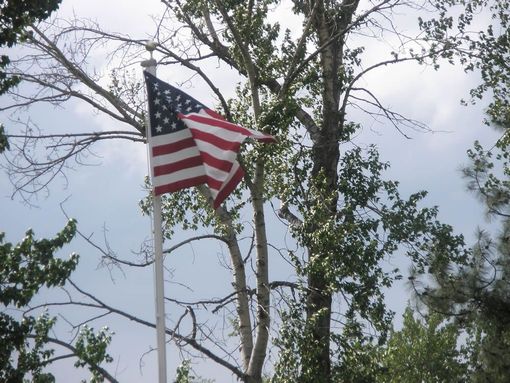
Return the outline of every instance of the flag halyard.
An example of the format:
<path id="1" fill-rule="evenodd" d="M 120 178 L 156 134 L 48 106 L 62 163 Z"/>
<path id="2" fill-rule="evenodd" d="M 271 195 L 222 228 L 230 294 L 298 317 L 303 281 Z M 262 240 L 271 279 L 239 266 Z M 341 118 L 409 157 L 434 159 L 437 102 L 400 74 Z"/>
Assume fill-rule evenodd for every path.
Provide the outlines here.
<path id="1" fill-rule="evenodd" d="M 214 199 L 213 205 L 215 209 L 228 197 L 245 175 L 236 158 L 243 141 L 250 137 L 263 142 L 275 142 L 272 136 L 231 123 L 190 96 L 176 88 L 158 79 L 148 72 L 144 72 L 147 87 L 151 133 L 149 142 L 152 167 L 152 179 L 155 196 L 206 183 Z"/>

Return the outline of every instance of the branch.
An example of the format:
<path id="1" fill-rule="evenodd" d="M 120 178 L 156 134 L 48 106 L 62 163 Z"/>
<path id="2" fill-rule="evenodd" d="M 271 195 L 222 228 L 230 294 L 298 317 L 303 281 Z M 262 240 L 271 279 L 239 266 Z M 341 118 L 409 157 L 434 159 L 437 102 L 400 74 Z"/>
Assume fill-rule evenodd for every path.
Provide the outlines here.
<path id="1" fill-rule="evenodd" d="M 353 78 L 345 88 L 344 97 L 342 105 L 340 108 L 340 113 L 345 114 L 346 107 L 349 97 L 351 91 L 354 90 L 354 84 L 362 77 L 369 72 L 375 69 L 392 64 L 400 63 L 410 61 L 419 61 L 439 54 L 447 50 L 444 48 L 439 51 L 435 52 L 431 52 L 427 54 L 420 56 L 405 57 L 401 58 L 396 57 L 390 60 L 386 60 L 372 65 L 362 71 L 355 76 Z"/>
<path id="2" fill-rule="evenodd" d="M 280 94 L 282 95 L 286 93 L 291 83 L 298 75 L 299 71 L 295 70 L 297 64 L 302 52 L 304 53 L 306 49 L 306 40 L 309 35 L 309 32 L 311 27 L 320 2 L 316 1 L 310 14 L 304 28 L 301 36 L 296 46 L 296 49 L 293 56 L 286 75 L 280 90 Z"/>
<path id="3" fill-rule="evenodd" d="M 70 355 L 64 355 L 51 359 L 51 361 L 72 357 L 76 357 L 81 360 L 85 362 L 90 366 L 92 370 L 96 371 L 102 375 L 107 380 L 112 383 L 119 383 L 119 381 L 117 380 L 102 367 L 90 361 L 79 358 L 77 354 L 77 349 L 73 346 L 67 343 L 56 338 L 46 337 L 45 340 L 52 343 L 56 344 L 69 350 L 74 354 Z M 38 336 L 34 335 L 29 335 L 27 336 L 34 339 Z"/>
<path id="4" fill-rule="evenodd" d="M 228 247 L 233 269 L 233 287 L 236 292 L 237 304 L 236 309 L 239 320 L 239 332 L 241 340 L 241 353 L 245 369 L 249 364 L 249 359 L 252 352 L 253 345 L 253 341 L 251 321 L 249 309 L 248 295 L 246 291 L 247 287 L 245 268 L 242 255 L 239 246 L 234 226 L 230 215 L 224 207 L 220 206 L 215 210 L 215 214 L 224 226 L 226 231 L 224 238 Z M 207 200 L 211 207 L 213 204 L 213 199 L 209 189 L 205 185 L 201 185 L 196 188 L 202 196 Z"/>
<path id="5" fill-rule="evenodd" d="M 205 235 L 201 235 L 189 238 L 163 251 L 163 253 L 168 254 L 174 251 L 180 247 L 191 242 L 204 239 L 216 239 L 225 243 L 228 245 L 228 242 L 226 238 L 222 236 L 211 234 L 207 234 Z"/>
<path id="6" fill-rule="evenodd" d="M 48 365 L 53 363 L 59 360 L 67 359 L 76 357 L 75 354 L 66 354 L 58 356 L 49 359 L 44 362 Z"/>
<path id="7" fill-rule="evenodd" d="M 315 51 L 302 61 L 296 70 L 289 76 L 288 83 L 290 84 L 308 64 L 333 43 L 343 36 L 352 29 L 363 22 L 369 15 L 383 8 L 383 6 L 393 0 L 384 0 L 384 1 L 361 14 L 355 21 L 350 23 L 335 33 L 330 35 L 328 39 L 322 43 L 322 45 Z"/>
<path id="8" fill-rule="evenodd" d="M 43 97 L 29 97 L 23 96 L 18 93 L 10 92 L 14 97 L 29 100 L 23 103 L 19 103 L 0 108 L 0 111 L 5 111 L 10 109 L 28 106 L 40 102 L 61 103 L 70 99 L 73 97 L 84 101 L 91 105 L 92 107 L 121 122 L 129 124 L 136 128 L 139 132 L 143 132 L 143 127 L 135 120 L 125 113 L 120 115 L 114 112 L 87 95 L 71 89 L 69 84 L 66 89 L 58 86 L 56 81 L 53 82 L 49 79 L 45 79 L 40 76 L 34 75 L 24 72 L 12 72 L 8 74 L 14 76 L 18 76 L 24 81 L 42 86 L 44 88 L 50 89 L 58 92 L 60 94 Z M 91 89 L 95 92 L 104 97 L 105 96 L 98 92 L 99 86 L 96 86 L 96 89 Z M 130 108 L 128 108 L 133 114 L 140 118 L 142 117 Z M 80 78 L 79 80 L 83 82 Z"/>
<path id="9" fill-rule="evenodd" d="M 92 141 L 96 141 L 102 139 L 114 139 L 118 138 L 130 140 L 136 142 L 141 142 L 145 143 L 146 140 L 142 134 L 138 132 L 124 131 L 101 131 L 99 132 L 78 133 L 60 134 L 53 134 L 31 135 L 28 134 L 26 135 L 6 134 L 6 137 L 11 138 L 36 139 L 64 138 L 86 137 L 86 139 Z"/>
<path id="10" fill-rule="evenodd" d="M 426 125 L 418 121 L 410 119 L 406 117 L 399 113 L 390 110 L 383 106 L 377 97 L 373 93 L 368 90 L 364 88 L 354 88 L 351 90 L 359 90 L 364 92 L 368 94 L 373 100 L 373 102 L 371 101 L 354 96 L 351 95 L 351 98 L 360 101 L 364 102 L 370 105 L 378 108 L 382 113 L 376 113 L 372 111 L 367 110 L 363 108 L 358 104 L 354 105 L 358 108 L 362 110 L 368 114 L 372 116 L 380 116 L 384 117 L 389 120 L 392 125 L 396 128 L 398 132 L 404 136 L 405 138 L 410 139 L 408 135 L 403 132 L 399 125 L 417 130 L 430 130 Z"/>
<path id="11" fill-rule="evenodd" d="M 290 223 L 290 224 L 293 229 L 297 229 L 301 227 L 303 223 L 301 219 L 300 219 L 290 211 L 287 203 L 283 203 L 281 207 L 277 212 L 278 216 L 283 219 Z"/>
<path id="12" fill-rule="evenodd" d="M 69 159 L 73 159 L 78 164 L 84 164 L 81 160 L 91 153 L 91 146 L 100 141 L 115 139 L 122 139 L 137 142 L 145 142 L 141 133 L 125 131 L 113 131 L 66 134 L 45 134 L 35 135 L 32 130 L 39 128 L 29 120 L 25 123 L 27 134 L 7 134 L 6 137 L 17 140 L 11 144 L 18 150 L 10 157 L 6 157 L 7 165 L 2 165 L 6 170 L 15 189 L 13 196 L 17 193 L 24 194 L 33 194 L 47 188 L 48 184 L 58 175 L 65 177 L 64 169 L 68 168 Z M 44 146 L 46 153 L 44 159 L 36 156 L 40 153 L 39 146 Z"/>
<path id="13" fill-rule="evenodd" d="M 254 213 L 255 232 L 256 242 L 256 283 L 257 311 L 256 338 L 249 365 L 248 374 L 256 377 L 260 376 L 266 356 L 269 337 L 270 315 L 269 267 L 268 246 L 265 220 L 263 191 L 264 181 L 264 169 L 263 158 L 258 158 L 255 171 L 255 179 L 252 192 L 252 202 Z"/>
<path id="14" fill-rule="evenodd" d="M 109 102 L 124 118 L 130 124 L 141 132 L 143 132 L 142 127 L 130 115 L 137 115 L 137 112 L 119 98 L 114 96 L 112 93 L 99 86 L 98 83 L 88 76 L 79 66 L 67 59 L 63 52 L 58 48 L 56 44 L 52 41 L 40 30 L 33 25 L 32 28 L 42 40 L 41 42 L 33 37 L 29 38 L 29 41 L 46 52 L 69 71 L 72 75 L 89 88 Z"/>
<path id="15" fill-rule="evenodd" d="M 216 39 L 212 41 L 208 39 L 207 35 L 202 32 L 183 11 L 183 17 L 186 24 L 192 31 L 195 36 L 213 52 L 218 58 L 237 71 L 240 75 L 248 77 L 247 71 L 239 65 L 231 55 L 229 48 Z M 310 135 L 312 140 L 316 142 L 319 136 L 319 128 L 308 112 L 301 108 L 296 111 L 296 117 L 303 125 Z M 263 78 L 257 78 L 257 83 L 266 86 L 273 94 L 278 95 L 280 94 L 281 86 L 277 80 L 273 78 L 267 78 L 266 74 Z M 166 0 L 161 1 L 171 9 L 172 4 Z M 176 2 L 180 7 L 180 1 L 176 0 Z M 258 69 L 255 69 L 256 73 L 258 73 Z M 282 93 L 279 97 L 283 97 Z"/>
<path id="16" fill-rule="evenodd" d="M 245 379 L 246 375 L 237 367 L 223 359 L 199 343 L 195 339 L 187 337 L 167 328 L 165 333 L 187 344 L 204 355 L 208 357 L 215 362 L 230 370 L 230 371 L 241 379 Z M 67 281 L 79 292 L 87 297 L 97 303 L 96 307 L 102 309 L 107 310 L 112 313 L 116 314 L 136 323 L 152 328 L 156 328 L 155 324 L 136 317 L 123 311 L 115 308 L 103 302 L 96 297 L 78 287 L 75 283 L 70 280 Z M 81 305 L 81 303 L 76 303 L 74 304 Z M 88 307 L 93 306 L 89 304 Z"/>

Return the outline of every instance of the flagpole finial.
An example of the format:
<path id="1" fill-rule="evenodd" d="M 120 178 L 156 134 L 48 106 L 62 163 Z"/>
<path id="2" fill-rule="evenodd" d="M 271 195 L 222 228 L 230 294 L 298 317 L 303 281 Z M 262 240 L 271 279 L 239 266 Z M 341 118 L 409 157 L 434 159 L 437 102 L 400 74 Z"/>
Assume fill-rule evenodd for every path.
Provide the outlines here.
<path id="1" fill-rule="evenodd" d="M 148 40 L 145 45 L 146 50 L 150 53 L 150 58 L 149 60 L 145 60 L 141 62 L 141 66 L 148 69 L 151 68 L 155 68 L 157 63 L 156 61 L 153 57 L 153 51 L 157 48 L 157 44 L 156 42 L 152 40 Z"/>
<path id="2" fill-rule="evenodd" d="M 149 51 L 151 53 L 151 57 L 152 57 L 152 53 L 156 48 L 157 47 L 157 43 L 156 42 L 152 40 L 148 40 L 145 46 L 147 51 Z"/>

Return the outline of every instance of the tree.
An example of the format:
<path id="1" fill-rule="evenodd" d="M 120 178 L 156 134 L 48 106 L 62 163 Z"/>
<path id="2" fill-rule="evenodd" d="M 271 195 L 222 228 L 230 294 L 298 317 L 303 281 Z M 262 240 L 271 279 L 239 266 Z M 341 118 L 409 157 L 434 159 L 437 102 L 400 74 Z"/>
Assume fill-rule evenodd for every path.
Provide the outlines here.
<path id="1" fill-rule="evenodd" d="M 485 0 L 473 2 L 467 6 L 465 12 L 461 12 L 457 19 L 459 29 L 462 34 L 460 40 L 457 36 L 445 33 L 449 30 L 449 24 L 453 21 L 455 16 L 448 15 L 449 6 L 457 7 L 462 6 L 462 2 L 454 0 L 446 2 L 438 1 L 432 2 L 441 15 L 438 19 L 434 17 L 428 20 L 419 19 L 421 27 L 430 39 L 436 39 L 438 35 L 448 44 L 457 48 L 448 52 L 450 60 L 457 55 L 460 59 L 460 63 L 467 72 L 477 71 L 481 74 L 482 80 L 480 85 L 470 91 L 471 103 L 477 102 L 488 94 L 491 99 L 487 111 L 489 118 L 486 123 L 492 122 L 508 125 L 509 121 L 510 101 L 508 95 L 510 83 L 509 51 L 510 45 L 510 27 L 508 15 L 509 7 L 507 2 L 498 0 L 492 1 Z M 474 13 L 477 9 L 481 10 L 486 18 L 484 22 L 485 28 L 475 33 L 466 33 L 471 26 L 474 18 Z"/>
<path id="2" fill-rule="evenodd" d="M 51 334 L 57 319 L 44 311 L 36 317 L 31 314 L 36 310 L 30 304 L 35 295 L 44 287 L 51 288 L 64 285 L 78 265 L 78 255 L 73 253 L 65 260 L 57 257 L 56 253 L 72 240 L 76 233 L 76 222 L 72 220 L 52 239 L 35 240 L 33 230 L 27 231 L 25 238 L 18 244 L 4 243 L 4 233 L 0 233 L 0 301 L 4 308 L 0 314 L 0 334 L 2 341 L 0 347 L 0 380 L 7 382 L 25 382 L 27 377 L 31 377 L 31 382 L 55 382 L 53 374 L 45 372 L 45 367 L 59 359 L 76 358 L 75 367 L 87 366 L 91 372 L 93 382 L 107 381 L 116 382 L 116 380 L 99 365 L 104 362 L 110 362 L 111 358 L 105 351 L 111 337 L 107 329 L 102 329 L 96 334 L 87 326 L 82 327 L 74 344 L 55 338 Z M 22 310 L 22 315 L 9 315 L 9 311 Z M 56 355 L 53 346 L 68 353 Z"/>
<path id="3" fill-rule="evenodd" d="M 477 140 L 473 148 L 468 151 L 469 165 L 462 170 L 467 181 L 468 189 L 475 194 L 484 205 L 487 218 L 500 226 L 499 233 L 493 233 L 489 230 L 477 229 L 477 241 L 473 246 L 468 257 L 461 262 L 454 262 L 444 254 L 433 254 L 435 267 L 429 270 L 435 284 L 422 286 L 412 279 L 416 294 L 430 310 L 439 312 L 454 319 L 466 334 L 466 350 L 470 368 L 470 381 L 477 382 L 487 381 L 502 382 L 506 380 L 510 370 L 507 351 L 510 339 L 508 316 L 509 309 L 507 276 L 508 272 L 509 186 L 508 146 L 510 141 L 508 136 L 510 104 L 508 93 L 510 82 L 509 52 L 510 36 L 507 2 L 494 1 L 486 10 L 495 22 L 480 34 L 477 41 L 466 38 L 475 53 L 466 55 L 461 62 L 467 71 L 480 70 L 483 82 L 471 92 L 472 102 L 480 100 L 488 93 L 491 101 L 487 110 L 487 124 L 503 130 L 502 138 L 489 150 L 485 150 Z M 440 23 L 433 21 L 424 28 L 430 33 L 437 30 Z"/>
<path id="4" fill-rule="evenodd" d="M 384 372 L 378 381 L 395 383 L 400 382 L 466 382 L 467 367 L 458 348 L 459 330 L 455 324 L 445 322 L 446 318 L 436 313 L 426 317 L 422 320 L 415 319 L 413 311 L 408 307 L 403 315 L 403 328 L 399 331 L 391 331 L 387 345 L 383 348 L 381 360 L 382 368 Z"/>
<path id="5" fill-rule="evenodd" d="M 56 10 L 61 2 L 61 0 L 30 1 L 2 1 L 0 3 L 0 47 L 6 46 L 11 47 L 19 41 L 24 39 L 24 33 L 27 28 L 35 22 L 43 20 L 49 17 L 52 12 Z M 19 83 L 19 77 L 15 76 L 10 76 L 6 73 L 6 69 L 10 62 L 9 57 L 3 54 L 0 57 L 0 95 L 4 93 L 10 88 Z M 3 125 L 0 123 L 0 154 L 9 147 L 5 134 Z"/>
<path id="6" fill-rule="evenodd" d="M 463 170 L 468 182 L 468 188 L 478 196 L 485 206 L 487 215 L 501 226 L 499 233 L 491 235 L 488 231 L 479 229 L 477 240 L 465 262 L 457 263 L 444 259 L 431 271 L 435 284 L 417 289 L 417 293 L 430 309 L 452 317 L 467 334 L 467 348 L 471 371 L 471 378 L 473 382 L 489 381 L 502 382 L 506 380 L 510 370 L 508 350 L 510 339 L 510 326 L 509 317 L 510 309 L 508 276 L 509 270 L 508 253 L 510 184 L 509 180 L 508 147 L 500 141 L 493 149 L 486 151 L 477 141 L 468 154 L 471 164 Z"/>
<path id="7" fill-rule="evenodd" d="M 276 369 L 282 379 L 290 375 L 302 382 L 329 382 L 341 367 L 344 359 L 369 325 L 377 332 L 366 341 L 384 340 L 392 316 L 384 306 L 382 288 L 390 286 L 399 273 L 384 270 L 381 263 L 403 247 L 421 271 L 430 265 L 425 253 L 442 250 L 453 261 L 464 259 L 463 238 L 454 235 L 451 227 L 436 222 L 437 209 L 420 209 L 424 191 L 401 198 L 396 182 L 384 180 L 382 174 L 388 165 L 380 161 L 376 148 L 361 149 L 352 144 L 361 126 L 353 111 L 358 110 L 375 119 L 383 118 L 405 136 L 413 129 L 426 130 L 425 126 L 387 107 L 372 90 L 360 84 L 366 75 L 386 66 L 410 61 L 435 65 L 458 54 L 465 58 L 465 27 L 482 4 L 470 5 L 458 19 L 460 24 L 456 40 L 451 40 L 449 31 L 458 27 L 441 11 L 455 3 L 433 2 L 440 10 L 437 24 L 421 20 L 425 38 L 402 33 L 392 19 L 409 10 L 428 11 L 418 4 L 388 0 L 365 4 L 355 1 L 292 1 L 292 11 L 301 24 L 296 37 L 269 16 L 283 3 L 275 1 L 163 1 L 167 11 L 157 22 L 155 54 L 161 64 L 181 65 L 208 86 L 219 101 L 219 107 L 226 116 L 247 127 L 273 134 L 280 143 L 271 147 L 247 146 L 241 158 L 247 172 L 243 187 L 225 205 L 214 211 L 206 188 L 197 188 L 165 197 L 165 238 L 173 238 L 173 229 L 180 225 L 194 233 L 191 238 L 167 250 L 204 238 L 220 240 L 228 248 L 233 278 L 233 290 L 224 299 L 192 302 L 174 300 L 191 320 L 191 332 L 186 336 L 176 329 L 167 331 L 184 346 L 204 354 L 246 382 L 261 382 L 269 341 L 271 321 L 277 312 L 294 327 L 284 327 L 276 343 L 281 357 Z M 145 40 L 103 31 L 100 26 L 80 20 L 57 21 L 32 27 L 26 43 L 34 50 L 38 65 L 28 68 L 23 60 L 13 61 L 12 72 L 34 87 L 33 94 L 20 87 L 9 92 L 15 101 L 4 110 L 45 102 L 59 104 L 74 97 L 116 120 L 128 125 L 130 130 L 80 134 L 75 132 L 53 135 L 23 133 L 9 137 L 19 140 L 7 165 L 17 192 L 24 197 L 46 188 L 50 181 L 96 142 L 116 138 L 144 142 L 144 105 L 140 78 L 123 69 L 143 57 Z M 268 275 L 269 254 L 274 248 L 267 233 L 264 207 L 270 201 L 279 203 L 278 215 L 295 240 L 296 248 L 280 251 L 296 271 L 292 281 L 270 281 Z M 221 311 L 234 304 L 234 322 L 240 350 L 237 358 L 220 348 L 221 342 L 207 331 L 206 320 L 197 318 L 194 309 L 204 304 Z M 228 100 L 209 75 L 211 59 L 242 77 L 234 100 Z M 85 64 L 92 48 L 105 43 L 112 49 L 112 72 L 104 75 Z M 398 49 L 389 49 L 383 41 L 384 53 L 379 57 L 370 57 L 363 46 L 377 42 L 380 34 L 397 43 Z M 106 260 L 129 266 L 148 266 L 152 260 L 150 254 L 146 261 L 136 265 L 103 252 Z M 254 288 L 247 284 L 252 248 L 255 253 Z M 41 161 L 37 148 L 49 139 L 52 150 Z M 250 207 L 254 217 L 251 225 L 242 223 L 240 212 Z M 89 296 L 96 308 L 119 313 L 110 305 Z M 283 306 L 272 310 L 271 293 L 281 293 Z M 254 242 L 245 251 L 240 238 L 247 232 Z M 332 321 L 346 323 L 339 331 L 332 331 Z M 193 232 L 204 227 L 209 233 L 199 237 Z M 119 54 L 126 58 L 119 66 L 113 59 Z M 109 80 L 109 86 L 102 86 L 102 76 Z M 147 200 L 142 206 L 149 212 Z"/>
<path id="8" fill-rule="evenodd" d="M 23 38 L 26 28 L 35 22 L 43 20 L 49 17 L 52 12 L 56 10 L 61 2 L 61 0 L 46 0 L 44 1 L 2 1 L 0 4 L 0 47 L 4 46 L 11 47 Z M 6 92 L 8 88 L 17 84 L 20 79 L 17 77 L 8 77 L 4 71 L 9 63 L 9 59 L 7 55 L 1 55 L 0 62 L 0 94 Z"/>

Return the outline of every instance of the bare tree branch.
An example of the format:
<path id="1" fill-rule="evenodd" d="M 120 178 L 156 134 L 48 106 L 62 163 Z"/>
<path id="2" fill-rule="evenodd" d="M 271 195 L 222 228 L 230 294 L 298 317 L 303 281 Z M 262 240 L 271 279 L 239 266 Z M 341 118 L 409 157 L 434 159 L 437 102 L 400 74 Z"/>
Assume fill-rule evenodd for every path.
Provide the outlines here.
<path id="1" fill-rule="evenodd" d="M 229 370 L 241 379 L 245 379 L 246 376 L 239 368 L 228 362 L 221 357 L 215 354 L 209 349 L 202 345 L 195 339 L 187 337 L 167 328 L 166 333 L 190 346 L 215 362 L 221 365 Z M 139 318 L 124 311 L 115 308 L 103 302 L 96 297 L 80 288 L 73 282 L 69 279 L 69 283 L 79 292 L 92 300 L 96 304 L 84 304 L 89 307 L 94 307 L 105 310 L 111 313 L 116 314 L 137 323 L 148 327 L 155 328 L 155 324 Z M 80 302 L 72 302 L 76 305 L 84 305 Z"/>

